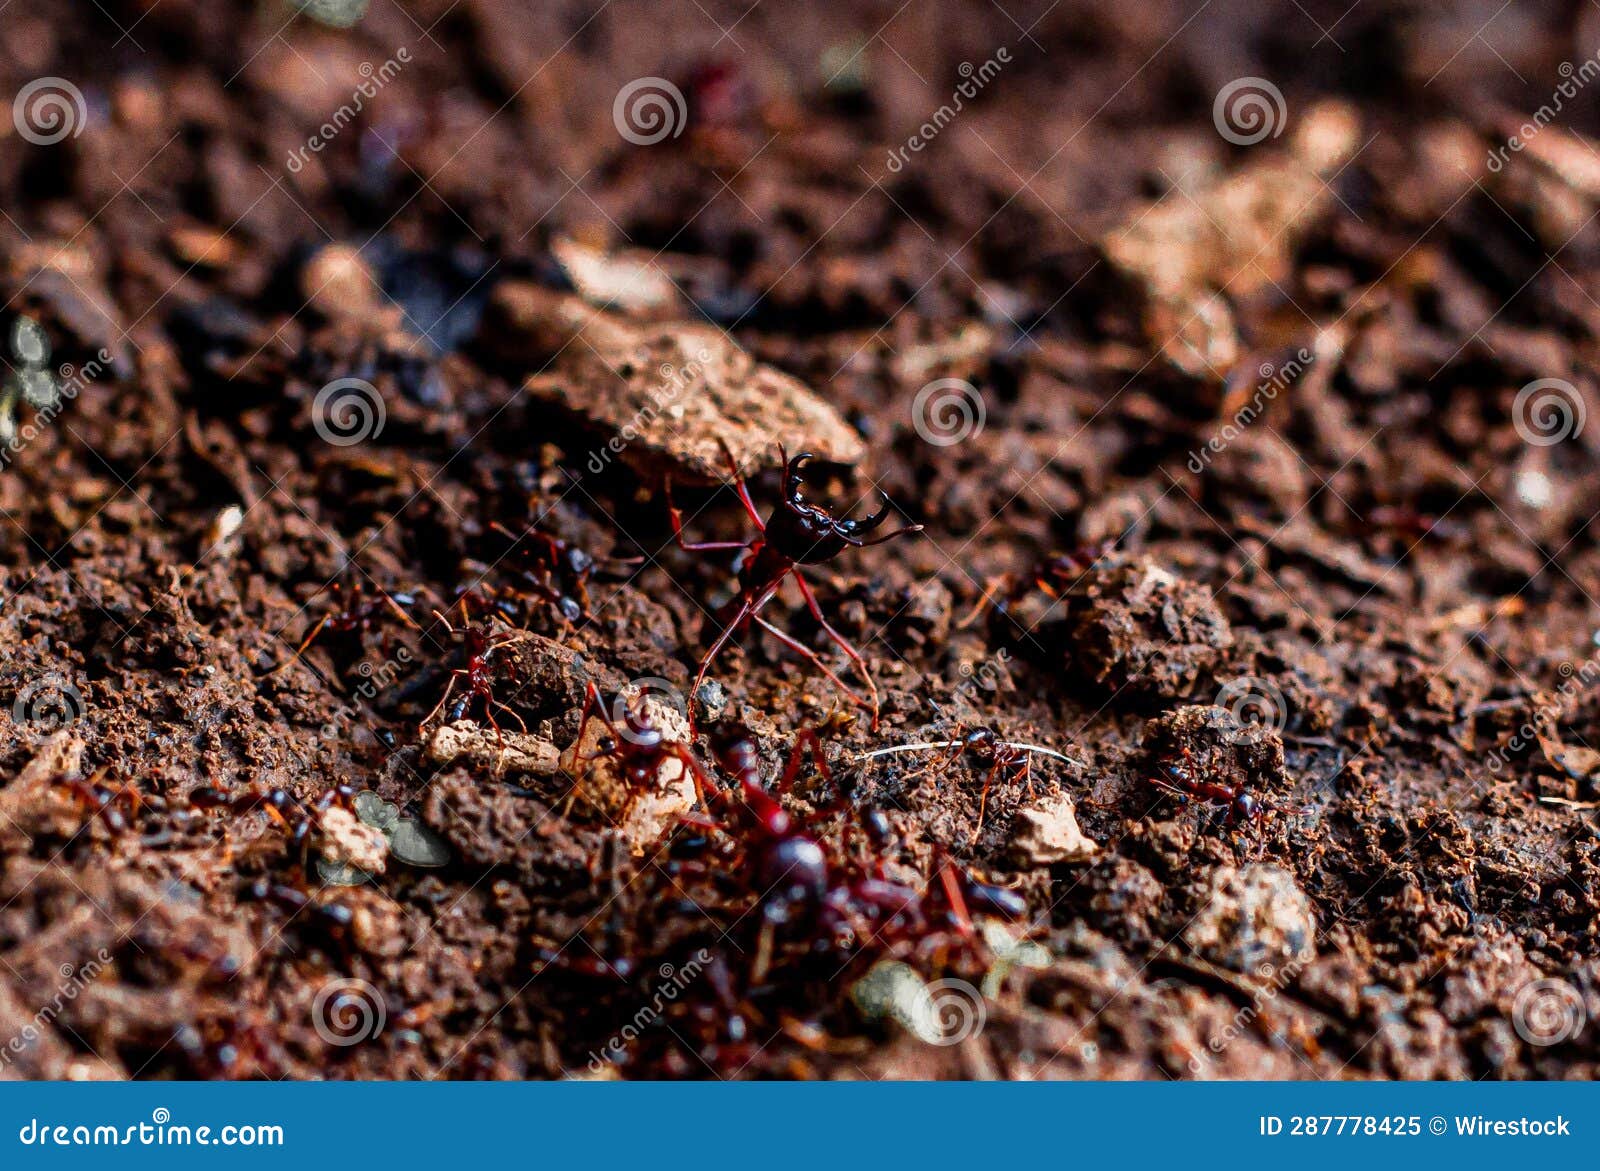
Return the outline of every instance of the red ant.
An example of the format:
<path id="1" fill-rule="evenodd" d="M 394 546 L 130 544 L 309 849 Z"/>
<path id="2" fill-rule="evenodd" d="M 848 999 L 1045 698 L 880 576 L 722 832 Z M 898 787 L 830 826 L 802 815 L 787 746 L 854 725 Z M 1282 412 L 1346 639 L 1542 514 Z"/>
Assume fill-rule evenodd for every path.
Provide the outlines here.
<path id="1" fill-rule="evenodd" d="M 495 521 L 490 527 L 510 541 L 512 551 L 517 551 L 524 541 L 536 542 L 544 546 L 544 558 L 540 560 L 534 558 L 532 549 L 523 550 L 528 567 L 520 575 L 539 595 L 552 604 L 562 619 L 573 626 L 590 615 L 588 582 L 597 565 L 596 558 L 581 547 L 532 527 L 519 534 Z M 630 559 L 605 558 L 612 563 L 628 563 Z"/>
<path id="2" fill-rule="evenodd" d="M 137 814 L 143 807 L 144 797 L 134 785 L 126 784 L 113 788 L 92 779 L 88 781 L 65 780 L 58 783 L 82 805 L 92 811 L 90 816 L 99 818 L 113 833 L 120 833 L 128 827 L 127 819 L 117 807 L 119 803 L 129 808 L 130 812 Z"/>
<path id="3" fill-rule="evenodd" d="M 1002 740 L 992 727 L 979 727 L 953 740 L 924 742 L 887 747 L 862 754 L 862 760 L 898 753 L 943 748 L 954 750 L 947 759 L 947 766 L 963 755 L 976 765 L 988 768 L 981 792 L 978 819 L 971 841 L 976 842 L 984 823 L 987 799 L 994 780 L 1003 772 L 1025 784 L 1031 797 L 1034 792 L 1031 779 L 1031 756 L 1036 753 L 1072 764 L 1079 763 L 1059 752 L 1042 746 Z"/>
<path id="4" fill-rule="evenodd" d="M 490 624 L 479 625 L 467 621 L 464 626 L 466 666 L 452 670 L 440 700 L 422 721 L 425 726 L 444 708 L 459 681 L 465 681 L 464 693 L 449 707 L 447 721 L 452 723 L 464 718 L 473 700 L 480 697 L 483 701 L 485 717 L 494 730 L 500 747 L 504 749 L 504 736 L 494 713 L 497 708 L 510 714 L 526 735 L 526 724 L 517 712 L 494 698 L 490 660 L 493 654 L 515 636 L 508 634 L 496 640 L 490 633 Z M 435 611 L 434 616 L 453 636 L 455 629 L 441 612 Z M 461 606 L 465 617 L 465 601 Z"/>
<path id="5" fill-rule="evenodd" d="M 192 807 L 207 810 L 225 809 L 237 815 L 263 808 L 270 819 L 278 824 L 296 847 L 304 847 L 315 822 L 315 815 L 337 804 L 349 808 L 356 791 L 352 786 L 339 785 L 322 795 L 310 809 L 290 792 L 280 788 L 267 789 L 254 787 L 234 796 L 212 786 L 201 786 L 189 791 L 188 800 Z"/>
<path id="6" fill-rule="evenodd" d="M 875 940 L 890 948 L 896 941 L 921 941 L 945 937 L 930 926 L 927 893 L 884 877 L 882 862 L 866 867 L 835 857 L 777 800 L 791 789 L 808 750 L 822 778 L 831 786 L 833 781 L 815 731 L 802 729 L 772 793 L 761 786 L 757 749 L 748 731 L 737 726 L 718 738 L 716 749 L 719 766 L 736 780 L 737 791 L 723 790 L 717 795 L 733 817 L 731 828 L 707 818 L 684 817 L 685 822 L 723 829 L 742 845 L 751 886 L 756 892 L 763 922 L 754 978 L 759 983 L 770 959 L 775 929 L 793 922 L 809 923 L 819 938 L 856 951 Z M 961 880 L 952 868 L 941 867 L 940 879 L 958 931 L 965 938 L 973 937 Z M 862 820 L 873 851 L 883 848 L 889 834 L 886 820 L 871 813 Z M 970 887 L 982 898 L 989 892 L 978 883 Z"/>
<path id="7" fill-rule="evenodd" d="M 658 785 L 661 768 L 669 761 L 677 760 L 692 780 L 698 797 L 704 804 L 709 780 L 687 745 L 667 737 L 648 715 L 640 697 L 631 710 L 619 700 L 614 706 L 624 727 L 620 729 L 607 710 L 596 685 L 591 679 L 586 686 L 586 697 L 575 742 L 575 751 L 581 749 L 590 717 L 597 715 L 610 733 L 608 742 L 603 744 L 601 754 L 614 759 L 630 794 L 622 819 L 626 821 L 636 795 Z M 585 771 L 581 767 L 572 793 L 574 800 Z M 574 762 L 588 765 L 596 757 Z"/>
<path id="8" fill-rule="evenodd" d="M 1048 559 L 1031 573 L 1031 583 L 1054 600 L 1069 591 L 1079 579 L 1115 548 L 1115 540 L 1082 545 L 1068 553 L 1056 555 Z M 986 579 L 979 599 L 957 625 L 956 629 L 967 629 L 995 603 L 998 595 L 1002 612 L 1007 604 L 1015 601 L 1021 592 L 1014 575 L 1007 573 Z"/>
<path id="9" fill-rule="evenodd" d="M 318 637 L 328 630 L 340 636 L 363 636 L 375 625 L 385 609 L 415 631 L 421 629 L 402 607 L 416 601 L 410 593 L 392 594 L 379 588 L 377 598 L 369 599 L 365 596 L 364 577 L 357 576 L 348 589 L 339 581 L 332 582 L 326 589 L 332 592 L 339 608 L 319 619 L 290 658 L 267 674 L 276 674 L 300 659 Z"/>
<path id="10" fill-rule="evenodd" d="M 1161 764 L 1168 778 L 1152 777 L 1149 782 L 1163 790 L 1177 796 L 1181 802 L 1186 802 L 1191 796 L 1216 804 L 1223 804 L 1228 808 L 1227 824 L 1231 825 L 1260 818 L 1264 811 L 1262 803 L 1245 789 L 1243 784 L 1229 785 L 1205 779 L 1195 774 L 1195 763 L 1190 749 L 1182 748 L 1179 760 L 1168 759 Z"/>
<path id="11" fill-rule="evenodd" d="M 724 442 L 722 448 L 738 496 L 759 535 L 748 542 L 726 541 L 691 543 L 684 539 L 681 512 L 671 501 L 669 480 L 667 487 L 669 512 L 675 540 L 687 552 L 744 549 L 738 564 L 739 593 L 731 604 L 734 614 L 701 660 L 690 694 L 696 696 L 710 666 L 727 644 L 747 623 L 754 623 L 815 665 L 857 705 L 872 710 L 872 727 L 878 726 L 879 705 L 877 685 L 861 653 L 828 622 L 812 589 L 799 567 L 829 561 L 848 548 L 863 548 L 923 529 L 919 523 L 868 539 L 890 514 L 886 497 L 883 509 L 863 519 L 838 518 L 823 506 L 809 503 L 802 496 L 804 466 L 815 458 L 809 451 L 789 460 L 780 445 L 780 457 L 786 461 L 781 505 L 763 522 L 732 453 Z M 848 655 L 868 683 L 872 703 L 864 701 L 829 668 L 814 651 L 758 614 L 789 576 L 793 576 L 806 605 L 827 636 Z"/>

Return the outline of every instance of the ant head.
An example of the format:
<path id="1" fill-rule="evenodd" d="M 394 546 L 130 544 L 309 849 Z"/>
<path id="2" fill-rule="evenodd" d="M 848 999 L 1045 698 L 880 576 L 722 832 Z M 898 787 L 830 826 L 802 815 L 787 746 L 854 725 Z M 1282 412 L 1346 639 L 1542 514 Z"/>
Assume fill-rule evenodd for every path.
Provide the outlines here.
<path id="1" fill-rule="evenodd" d="M 994 729 L 986 727 L 980 727 L 969 732 L 962 738 L 963 750 L 977 757 L 986 758 L 992 755 L 998 745 L 998 736 Z"/>
<path id="2" fill-rule="evenodd" d="M 825 506 L 808 502 L 803 495 L 805 466 L 815 458 L 812 452 L 804 452 L 786 461 L 781 508 L 769 521 L 766 539 L 777 551 L 794 562 L 804 564 L 829 560 L 850 546 L 859 547 L 890 515 L 887 499 L 878 511 L 861 519 L 837 517 Z"/>
<path id="3" fill-rule="evenodd" d="M 1234 798 L 1232 803 L 1233 813 L 1236 819 L 1242 821 L 1248 821 L 1261 817 L 1264 811 L 1262 804 L 1252 795 L 1248 793 L 1241 793 Z"/>

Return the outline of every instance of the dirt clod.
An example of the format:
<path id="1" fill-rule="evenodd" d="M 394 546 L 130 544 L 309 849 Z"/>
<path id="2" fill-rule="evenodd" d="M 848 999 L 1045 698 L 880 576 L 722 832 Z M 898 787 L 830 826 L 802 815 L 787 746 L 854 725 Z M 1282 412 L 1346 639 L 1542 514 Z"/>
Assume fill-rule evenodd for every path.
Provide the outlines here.
<path id="1" fill-rule="evenodd" d="M 1184 942 L 1204 957 L 1235 971 L 1269 975 L 1291 964 L 1302 964 L 1311 959 L 1315 952 L 1316 922 L 1311 903 L 1288 870 L 1272 865 L 1253 864 L 1242 867 L 1221 867 L 1213 873 L 1203 907 L 1183 933 Z"/>

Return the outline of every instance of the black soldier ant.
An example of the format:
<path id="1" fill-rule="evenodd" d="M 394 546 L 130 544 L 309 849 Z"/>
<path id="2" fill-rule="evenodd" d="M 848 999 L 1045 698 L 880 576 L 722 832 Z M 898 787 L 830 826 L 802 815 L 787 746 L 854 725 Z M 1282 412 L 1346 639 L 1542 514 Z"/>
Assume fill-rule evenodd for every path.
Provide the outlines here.
<path id="1" fill-rule="evenodd" d="M 451 671 L 443 693 L 435 707 L 421 722 L 424 726 L 432 721 L 450 700 L 458 682 L 465 682 L 463 692 L 448 708 L 447 721 L 452 723 L 464 718 L 474 699 L 482 699 L 485 717 L 495 732 L 500 747 L 504 749 L 504 736 L 495 715 L 496 709 L 509 713 L 526 735 L 527 729 L 525 723 L 517 712 L 495 699 L 493 692 L 491 659 L 495 652 L 515 638 L 511 632 L 495 637 L 490 623 L 478 624 L 466 621 L 464 633 L 465 666 Z M 453 636 L 457 631 L 442 613 L 435 611 L 434 616 Z M 461 606 L 465 615 L 465 602 Z"/>
<path id="2" fill-rule="evenodd" d="M 1231 825 L 1255 820 L 1263 815 L 1264 807 L 1258 799 L 1247 791 L 1243 784 L 1229 785 L 1199 777 L 1191 750 L 1183 748 L 1178 758 L 1169 758 L 1160 765 L 1166 777 L 1150 777 L 1150 783 L 1162 790 L 1176 795 L 1180 802 L 1186 802 L 1191 797 L 1226 806 L 1228 811 L 1226 824 Z"/>
<path id="3" fill-rule="evenodd" d="M 981 832 L 985 817 L 987 798 L 994 781 L 1002 772 L 1026 785 L 1030 796 L 1034 793 L 1031 778 L 1031 757 L 1036 754 L 1053 758 L 1071 764 L 1078 764 L 1073 759 L 1055 750 L 1042 746 L 1003 740 L 993 728 L 979 727 L 953 740 L 923 742 L 892 746 L 871 751 L 861 755 L 863 760 L 899 753 L 940 749 L 952 749 L 946 765 L 963 756 L 972 763 L 987 770 L 981 791 L 978 818 L 971 840 L 975 842 Z"/>
<path id="4" fill-rule="evenodd" d="M 803 452 L 790 461 L 780 446 L 780 456 L 786 461 L 781 505 L 763 522 L 731 451 L 723 444 L 732 482 L 758 536 L 748 542 L 728 541 L 690 543 L 684 539 L 681 512 L 671 501 L 668 483 L 668 506 L 674 537 L 681 548 L 693 552 L 743 549 L 738 566 L 739 593 L 730 604 L 734 614 L 701 660 L 690 694 L 696 696 L 710 666 L 733 637 L 749 622 L 757 625 L 815 665 L 858 706 L 871 710 L 875 729 L 879 712 L 878 690 L 870 670 L 859 651 L 828 622 L 812 589 L 799 567 L 827 562 L 848 549 L 876 545 L 923 528 L 916 524 L 868 538 L 889 516 L 887 501 L 881 510 L 861 520 L 836 517 L 823 506 L 807 502 L 802 495 L 804 466 L 816 457 Z M 759 611 L 769 602 L 785 579 L 792 576 L 810 612 L 827 636 L 847 654 L 868 684 L 872 702 L 865 701 L 846 685 L 812 649 L 760 616 Z"/>
<path id="5" fill-rule="evenodd" d="M 414 630 L 421 629 L 402 607 L 415 603 L 415 596 L 408 593 L 393 593 L 378 589 L 374 598 L 367 597 L 363 577 L 357 576 L 348 587 L 336 580 L 325 588 L 333 594 L 337 608 L 317 621 L 290 658 L 267 674 L 276 674 L 298 661 L 322 634 L 330 631 L 337 635 L 362 637 L 375 626 L 386 611 Z"/>

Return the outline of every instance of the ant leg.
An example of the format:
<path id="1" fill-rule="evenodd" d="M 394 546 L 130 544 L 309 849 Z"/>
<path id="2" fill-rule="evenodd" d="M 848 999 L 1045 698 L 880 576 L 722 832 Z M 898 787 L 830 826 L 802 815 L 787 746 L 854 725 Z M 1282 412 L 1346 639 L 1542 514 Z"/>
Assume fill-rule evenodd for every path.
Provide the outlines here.
<path id="1" fill-rule="evenodd" d="M 971 609 L 954 627 L 958 630 L 965 630 L 977 621 L 994 603 L 995 596 L 1001 587 L 1007 584 L 1007 575 L 999 575 L 985 580 L 981 596 Z"/>
<path id="2" fill-rule="evenodd" d="M 970 938 L 973 934 L 973 923 L 964 895 L 960 887 L 959 876 L 953 864 L 947 856 L 939 858 L 939 880 L 950 905 L 952 915 L 961 934 Z"/>
<path id="3" fill-rule="evenodd" d="M 821 658 L 816 652 L 771 623 L 755 614 L 750 619 L 775 637 L 782 643 L 806 658 L 854 702 L 863 709 L 872 707 L 851 689 Z"/>
<path id="4" fill-rule="evenodd" d="M 484 716 L 494 730 L 497 740 L 497 746 L 503 754 L 505 747 L 503 732 L 494 714 L 494 710 L 497 706 L 504 708 L 505 705 L 496 703 L 486 688 L 481 691 L 474 691 L 469 694 L 469 698 L 473 695 L 480 695 L 484 700 Z M 517 713 L 512 712 L 513 717 Z M 509 707 L 504 710 L 510 711 Z"/>
<path id="5" fill-rule="evenodd" d="M 673 503 L 670 478 L 666 483 L 665 492 L 670 521 L 676 543 L 685 551 L 695 552 L 722 551 L 745 548 L 750 542 L 733 541 L 689 542 L 684 537 L 681 510 Z"/>
<path id="6" fill-rule="evenodd" d="M 863 656 L 826 620 L 819 603 L 809 584 L 797 569 L 792 573 L 808 609 L 830 639 L 843 649 L 857 667 L 868 685 L 872 698 L 872 731 L 877 729 L 880 705 L 878 689 L 874 678 Z"/>
<path id="7" fill-rule="evenodd" d="M 386 591 L 382 591 L 383 600 L 388 607 L 403 623 L 411 628 L 420 632 L 421 628 L 416 622 L 396 601 L 393 596 Z"/>
<path id="8" fill-rule="evenodd" d="M 726 441 L 719 439 L 719 444 L 728 465 L 732 483 L 748 515 L 758 531 L 764 533 L 767 526 L 757 510 L 749 492 L 742 472 Z M 787 460 L 780 444 L 780 456 Z"/>
<path id="9" fill-rule="evenodd" d="M 985 777 L 980 796 L 980 806 L 977 824 L 968 844 L 975 844 L 981 834 L 986 814 L 986 803 L 993 782 L 1002 767 L 1000 761 L 996 761 L 991 767 Z"/>
<path id="10" fill-rule="evenodd" d="M 710 815 L 697 812 L 693 810 L 687 810 L 677 814 L 676 818 L 680 824 L 693 826 L 700 829 L 726 831 L 726 827 Z"/>
<path id="11" fill-rule="evenodd" d="M 695 789 L 698 800 L 709 808 L 710 803 L 707 798 L 707 788 L 708 780 L 703 771 L 686 746 L 677 743 L 671 750 L 671 756 L 678 760 L 690 777 Z"/>
<path id="12" fill-rule="evenodd" d="M 689 697 L 691 736 L 694 732 L 694 699 L 699 693 L 710 666 L 745 622 L 755 617 L 755 611 L 771 596 L 772 588 L 770 587 L 753 602 L 748 598 L 741 600 L 736 613 L 716 638 L 702 659 L 691 687 Z"/>
<path id="13" fill-rule="evenodd" d="M 323 616 L 314 626 L 311 631 L 289 659 L 269 672 L 269 676 L 284 670 L 298 661 L 315 640 L 329 624 L 331 619 L 327 616 Z"/>
<path id="14" fill-rule="evenodd" d="M 444 692 L 435 708 L 421 721 L 421 726 L 425 726 L 433 720 L 444 707 L 452 692 L 458 679 L 467 673 L 458 668 L 452 672 Z"/>
<path id="15" fill-rule="evenodd" d="M 526 735 L 528 732 L 525 722 L 516 711 L 505 704 L 495 700 L 486 704 L 486 710 L 491 706 L 499 709 L 512 717 L 518 724 L 523 734 Z"/>
<path id="16" fill-rule="evenodd" d="M 784 769 L 774 789 L 779 795 L 787 795 L 797 777 L 807 748 L 820 774 L 830 787 L 834 789 L 834 782 L 824 754 L 821 741 L 813 727 L 802 727 L 797 733 Z"/>

